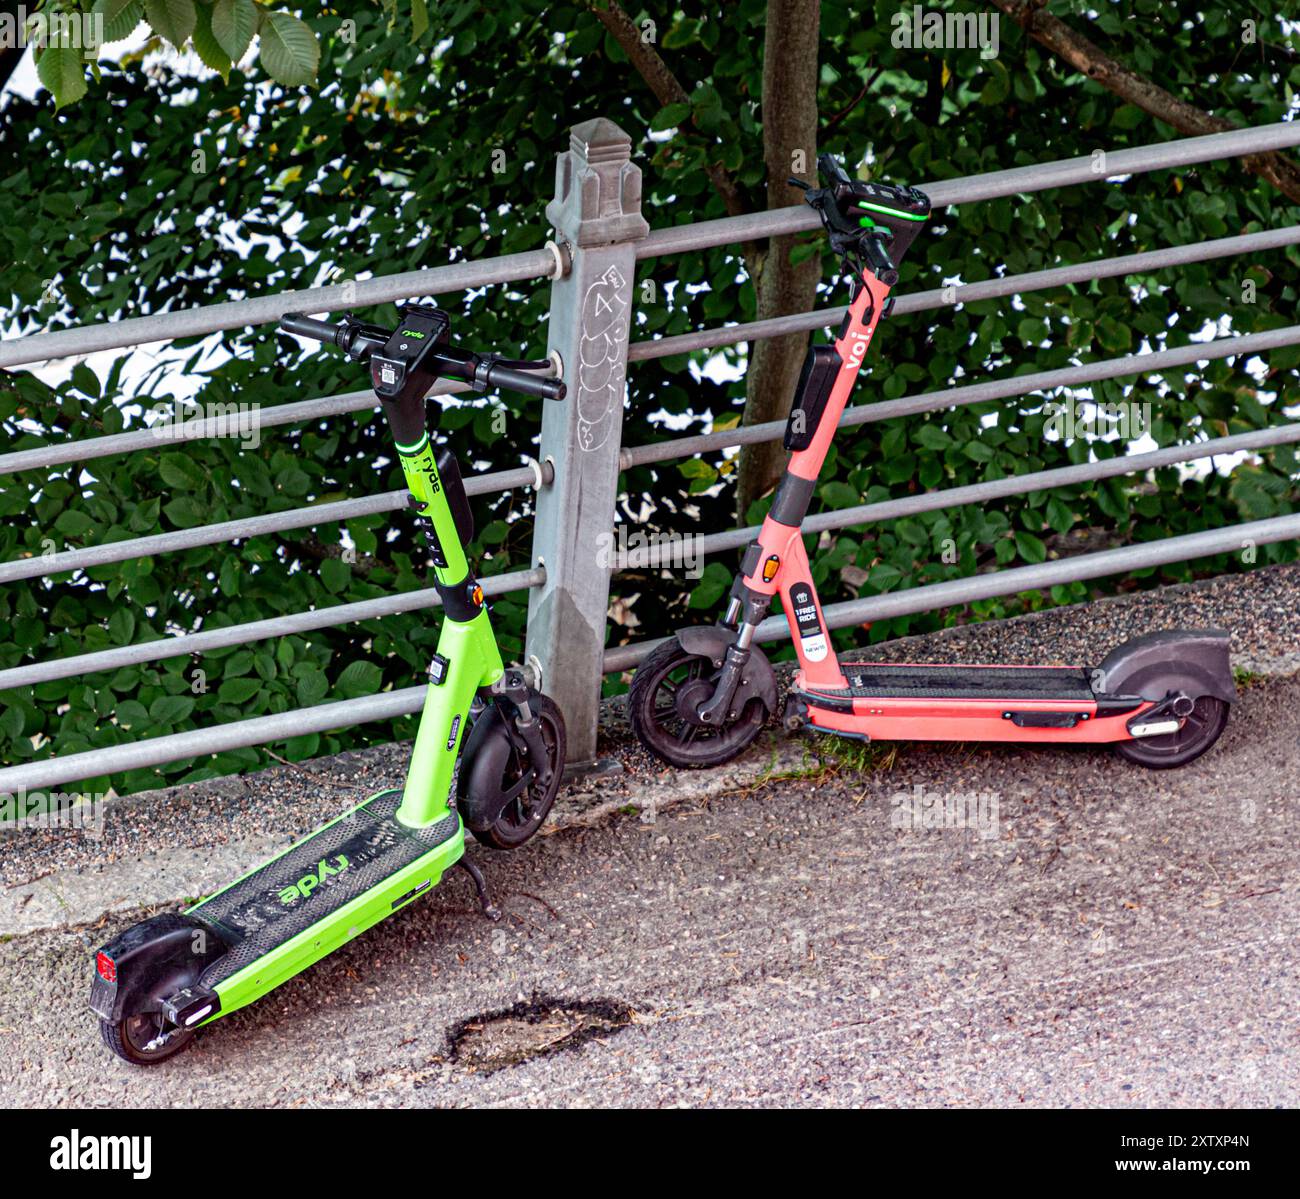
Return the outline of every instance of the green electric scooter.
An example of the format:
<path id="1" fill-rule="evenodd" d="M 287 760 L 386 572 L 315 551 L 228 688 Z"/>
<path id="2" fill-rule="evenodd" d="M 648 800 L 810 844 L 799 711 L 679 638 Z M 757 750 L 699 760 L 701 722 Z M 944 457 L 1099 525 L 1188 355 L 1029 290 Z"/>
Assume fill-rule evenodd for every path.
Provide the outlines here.
<path id="1" fill-rule="evenodd" d="M 560 401 L 567 394 L 564 382 L 532 373 L 550 362 L 520 362 L 466 351 L 449 343 L 449 316 L 435 307 L 407 304 L 395 332 L 347 318 L 337 325 L 294 314 L 280 321 L 282 331 L 336 345 L 356 361 L 369 361 L 372 382 L 393 434 L 413 507 L 428 542 L 444 619 L 404 788 L 375 794 L 264 864 L 183 912 L 158 915 L 127 929 L 97 951 L 90 1004 L 108 1046 L 132 1064 L 163 1062 L 188 1046 L 196 1030 L 254 1001 L 437 885 L 449 867 L 460 865 L 471 876 L 484 914 L 499 920 L 480 871 L 464 854 L 466 827 L 480 842 L 498 849 L 518 848 L 537 831 L 555 801 L 565 761 L 565 725 L 557 705 L 529 685 L 522 671 L 503 665 L 480 588 L 466 561 L 465 546 L 473 537 L 472 515 L 457 461 L 449 449 L 432 444 L 424 401 L 437 378 L 463 379 L 479 390 L 500 387 Z"/>

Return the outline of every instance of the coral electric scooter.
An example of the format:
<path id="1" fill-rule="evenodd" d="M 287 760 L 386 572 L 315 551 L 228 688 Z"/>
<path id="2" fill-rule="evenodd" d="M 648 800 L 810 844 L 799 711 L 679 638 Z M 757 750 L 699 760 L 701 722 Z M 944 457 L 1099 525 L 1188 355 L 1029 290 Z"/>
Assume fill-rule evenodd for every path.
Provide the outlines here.
<path id="1" fill-rule="evenodd" d="M 752 741 L 778 701 L 774 673 L 764 654 L 751 643 L 778 592 L 791 627 L 799 666 L 785 706 L 784 723 L 793 731 L 801 727 L 870 740 L 930 740 L 1113 744 L 1124 757 L 1147 767 L 1180 767 L 1207 751 L 1224 729 L 1235 692 L 1228 651 L 1228 634 L 1219 630 L 1168 630 L 1140 636 L 1113 649 L 1097 667 L 842 663 L 833 650 L 804 549 L 801 527 L 824 461 L 868 347 L 898 279 L 897 265 L 930 214 L 930 200 L 919 190 L 851 180 L 828 154 L 817 161 L 828 186 L 816 189 L 792 178 L 818 213 L 852 281 L 851 303 L 835 343 L 809 349 L 783 443 L 792 453 L 758 538 L 745 553 L 725 617 L 718 626 L 685 629 L 656 649 L 637 669 L 629 691 L 629 717 L 641 741 L 662 759 L 676 766 L 710 766 L 729 761 Z"/>
<path id="2" fill-rule="evenodd" d="M 373 387 L 387 417 L 414 509 L 429 547 L 444 618 L 405 785 L 373 795 L 264 864 L 183 912 L 159 914 L 125 930 L 97 951 L 90 1003 L 108 1047 L 134 1065 L 161 1063 L 187 1046 L 198 1029 L 249 1004 L 432 889 L 455 864 L 471 875 L 484 913 L 498 920 L 480 871 L 465 854 L 465 829 L 493 849 L 517 848 L 537 832 L 555 800 L 565 761 L 565 725 L 558 707 L 502 661 L 480 586 L 466 562 L 465 545 L 473 539 L 473 518 L 457 461 L 448 448 L 435 446 L 426 423 L 426 396 L 437 378 L 463 378 L 481 391 L 497 386 L 556 400 L 565 398 L 565 383 L 521 369 L 548 366 L 474 353 L 450 344 L 448 315 L 435 307 L 407 304 L 394 331 L 346 318 L 337 325 L 294 314 L 280 321 L 283 331 L 336 345 L 355 360 L 369 362 Z"/>

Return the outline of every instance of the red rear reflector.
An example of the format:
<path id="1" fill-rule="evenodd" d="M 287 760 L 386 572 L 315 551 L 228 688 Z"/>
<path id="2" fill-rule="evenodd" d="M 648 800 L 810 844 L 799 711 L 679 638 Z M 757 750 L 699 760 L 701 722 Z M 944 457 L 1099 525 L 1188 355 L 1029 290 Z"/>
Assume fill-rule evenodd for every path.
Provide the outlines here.
<path id="1" fill-rule="evenodd" d="M 96 965 L 99 976 L 106 981 L 116 983 L 116 969 L 115 964 L 104 952 L 98 952 L 96 959 Z"/>

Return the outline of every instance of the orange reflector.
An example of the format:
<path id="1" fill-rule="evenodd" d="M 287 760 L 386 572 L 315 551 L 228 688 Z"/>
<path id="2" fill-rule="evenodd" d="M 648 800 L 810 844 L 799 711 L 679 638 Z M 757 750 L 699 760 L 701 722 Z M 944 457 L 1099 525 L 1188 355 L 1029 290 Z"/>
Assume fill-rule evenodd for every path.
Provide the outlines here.
<path id="1" fill-rule="evenodd" d="M 768 558 L 764 565 L 762 576 L 763 582 L 771 582 L 775 577 L 779 568 L 780 560 L 778 556 L 774 555 Z"/>
<path id="2" fill-rule="evenodd" d="M 481 585 L 476 585 L 471 593 L 471 599 L 475 605 L 482 605 L 484 598 L 484 594 Z"/>

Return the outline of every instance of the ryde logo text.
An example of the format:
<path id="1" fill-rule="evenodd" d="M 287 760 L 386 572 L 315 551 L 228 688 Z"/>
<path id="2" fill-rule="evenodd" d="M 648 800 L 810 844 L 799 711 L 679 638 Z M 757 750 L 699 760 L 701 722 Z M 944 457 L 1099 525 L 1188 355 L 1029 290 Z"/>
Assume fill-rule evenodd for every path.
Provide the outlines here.
<path id="1" fill-rule="evenodd" d="M 331 866 L 327 860 L 320 859 L 316 872 L 307 874 L 296 883 L 285 887 L 279 893 L 279 899 L 282 904 L 288 905 L 293 903 L 299 898 L 307 898 L 328 877 L 339 874 L 348 869 L 349 863 L 347 856 L 340 853 L 335 857 L 335 865 Z"/>
<path id="2" fill-rule="evenodd" d="M 55 1170 L 104 1170 L 129 1171 L 134 1179 L 147 1179 L 151 1177 L 151 1136 L 109 1136 L 81 1135 L 75 1127 L 68 1136 L 55 1136 L 51 1141 L 50 1169 Z"/>

